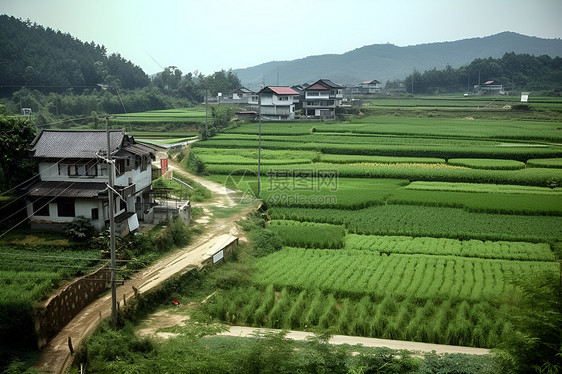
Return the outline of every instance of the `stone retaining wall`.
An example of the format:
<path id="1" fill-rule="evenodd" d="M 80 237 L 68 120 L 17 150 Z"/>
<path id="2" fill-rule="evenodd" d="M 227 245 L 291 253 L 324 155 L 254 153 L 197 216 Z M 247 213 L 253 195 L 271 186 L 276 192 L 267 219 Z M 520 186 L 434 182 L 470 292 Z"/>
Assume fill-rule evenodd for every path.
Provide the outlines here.
<path id="1" fill-rule="evenodd" d="M 108 267 L 104 267 L 94 272 L 77 279 L 64 288 L 61 292 L 47 300 L 42 307 L 36 310 L 34 319 L 38 348 L 41 349 L 52 338 L 86 306 L 94 300 L 110 286 L 111 273 Z"/>

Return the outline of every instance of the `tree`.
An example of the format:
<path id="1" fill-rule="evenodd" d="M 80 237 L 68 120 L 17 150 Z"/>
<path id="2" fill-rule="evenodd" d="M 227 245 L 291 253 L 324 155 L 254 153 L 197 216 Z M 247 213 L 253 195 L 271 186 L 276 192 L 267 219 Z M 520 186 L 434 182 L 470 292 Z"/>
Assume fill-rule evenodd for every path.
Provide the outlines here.
<path id="1" fill-rule="evenodd" d="M 520 304 L 515 307 L 508 317 L 512 319 L 513 329 L 506 333 L 503 341 L 498 348 L 498 357 L 504 368 L 504 372 L 525 373 L 531 372 L 548 373 L 561 373 L 562 367 L 562 274 L 540 273 L 518 278 L 515 283 L 521 292 Z"/>
<path id="2" fill-rule="evenodd" d="M 2 144 L 2 152 L 0 152 L 0 191 L 4 192 L 16 186 L 30 177 L 36 172 L 35 162 L 29 157 L 28 152 L 29 147 L 35 136 L 35 128 L 26 120 L 15 118 L 8 118 L 0 115 L 0 144 Z"/>

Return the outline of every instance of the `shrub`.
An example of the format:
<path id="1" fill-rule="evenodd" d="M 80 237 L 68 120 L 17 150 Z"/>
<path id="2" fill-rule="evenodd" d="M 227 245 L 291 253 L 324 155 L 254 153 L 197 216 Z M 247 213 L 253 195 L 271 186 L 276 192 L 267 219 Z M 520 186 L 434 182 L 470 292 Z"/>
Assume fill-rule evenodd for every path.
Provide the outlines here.
<path id="1" fill-rule="evenodd" d="M 88 219 L 82 216 L 76 216 L 73 220 L 65 229 L 65 234 L 74 241 L 78 241 L 82 242 L 87 240 L 92 237 L 95 232 L 94 227 L 90 219 Z"/>

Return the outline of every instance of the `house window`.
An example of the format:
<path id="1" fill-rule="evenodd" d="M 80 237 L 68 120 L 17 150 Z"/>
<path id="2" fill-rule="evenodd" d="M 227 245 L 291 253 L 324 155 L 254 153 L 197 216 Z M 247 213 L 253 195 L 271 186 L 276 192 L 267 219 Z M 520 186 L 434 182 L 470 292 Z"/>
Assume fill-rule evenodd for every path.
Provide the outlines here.
<path id="1" fill-rule="evenodd" d="M 73 200 L 62 200 L 57 202 L 57 208 L 58 216 L 61 217 L 75 217 L 75 205 Z"/>
<path id="2" fill-rule="evenodd" d="M 125 171 L 125 160 L 123 159 L 116 159 L 115 162 L 116 175 L 122 175 Z"/>
<path id="3" fill-rule="evenodd" d="M 288 96 L 280 96 L 279 99 L 279 101 L 288 101 Z"/>
<path id="4" fill-rule="evenodd" d="M 94 220 L 98 220 L 99 218 L 99 212 L 98 208 L 95 208 L 91 209 L 91 219 Z"/>
<path id="5" fill-rule="evenodd" d="M 97 176 L 97 164 L 93 163 L 95 164 L 92 164 L 86 165 L 86 175 L 89 176 Z"/>
<path id="6" fill-rule="evenodd" d="M 127 208 L 127 204 L 123 199 L 119 199 L 120 203 L 120 210 L 123 210 Z"/>
<path id="7" fill-rule="evenodd" d="M 307 96 L 320 96 L 320 93 L 318 92 L 307 92 Z"/>
<path id="8" fill-rule="evenodd" d="M 72 176 L 97 176 L 97 164 L 95 163 L 89 163 L 85 164 L 80 164 L 82 165 L 77 164 L 67 165 L 67 175 Z M 59 170 L 59 175 L 60 173 L 60 168 Z"/>
<path id="9" fill-rule="evenodd" d="M 34 202 L 33 203 L 33 215 L 38 216 L 49 216 L 50 214 L 49 205 L 49 201 L 47 200 L 38 200 Z"/>

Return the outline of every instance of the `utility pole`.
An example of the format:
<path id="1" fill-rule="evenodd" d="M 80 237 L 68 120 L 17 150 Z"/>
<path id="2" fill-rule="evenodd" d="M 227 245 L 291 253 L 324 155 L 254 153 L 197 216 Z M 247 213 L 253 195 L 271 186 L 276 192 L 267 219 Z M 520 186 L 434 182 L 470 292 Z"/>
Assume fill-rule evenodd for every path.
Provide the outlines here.
<path id="1" fill-rule="evenodd" d="M 111 267 L 111 281 L 112 303 L 112 321 L 115 326 L 117 323 L 117 310 L 116 287 L 116 265 L 115 242 L 115 234 L 114 203 L 115 205 L 113 187 L 114 182 L 113 178 L 114 168 L 111 153 L 110 134 L 109 130 L 108 117 L 106 117 L 107 153 L 107 158 L 109 174 L 108 194 L 109 206 L 110 236 L 110 245 Z"/>
<path id="2" fill-rule="evenodd" d="M 208 137 L 208 89 L 206 89 L 205 94 L 205 105 L 206 109 L 205 126 L 205 139 L 209 138 Z"/>
<path id="3" fill-rule="evenodd" d="M 258 113 L 259 121 L 258 140 L 259 140 L 258 147 L 258 170 L 257 189 L 258 189 L 257 193 L 257 197 L 259 200 L 260 196 L 260 190 L 261 192 L 260 185 L 260 179 L 261 157 L 261 89 L 259 93 L 258 91 Z"/>

